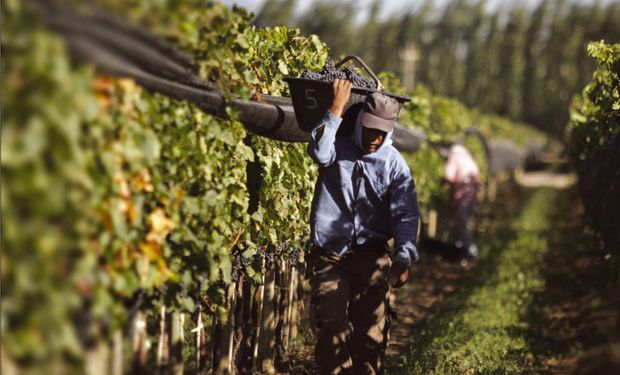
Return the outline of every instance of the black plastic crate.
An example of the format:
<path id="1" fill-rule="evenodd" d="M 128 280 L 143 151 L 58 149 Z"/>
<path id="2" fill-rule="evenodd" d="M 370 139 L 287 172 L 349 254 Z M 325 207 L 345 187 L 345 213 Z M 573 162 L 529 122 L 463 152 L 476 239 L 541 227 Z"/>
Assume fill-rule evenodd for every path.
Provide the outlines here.
<path id="1" fill-rule="evenodd" d="M 290 90 L 296 118 L 299 125 L 305 131 L 311 131 L 316 124 L 320 121 L 331 104 L 333 99 L 332 84 L 333 83 L 329 82 L 300 78 L 287 77 L 283 79 L 288 83 Z M 373 89 L 353 86 L 351 96 L 344 110 L 342 130 L 346 133 L 350 133 L 351 129 L 351 123 L 355 120 L 357 112 L 362 108 L 367 96 L 375 92 L 380 92 L 393 98 L 402 103 L 412 100 L 411 98 L 386 91 L 381 90 L 382 86 L 378 78 L 367 66 L 362 60 L 355 56 L 348 56 L 335 65 L 337 68 L 349 60 L 353 59 L 359 62 L 369 74 L 377 83 L 378 89 Z"/>

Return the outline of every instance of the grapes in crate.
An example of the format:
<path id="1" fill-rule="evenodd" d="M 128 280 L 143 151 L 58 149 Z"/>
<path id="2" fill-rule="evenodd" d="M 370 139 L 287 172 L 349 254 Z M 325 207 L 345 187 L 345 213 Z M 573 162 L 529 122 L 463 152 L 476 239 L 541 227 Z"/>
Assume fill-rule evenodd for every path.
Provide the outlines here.
<path id="1" fill-rule="evenodd" d="M 332 60 L 328 60 L 320 72 L 312 72 L 307 70 L 302 74 L 300 78 L 323 81 L 332 82 L 336 79 L 342 79 L 349 80 L 354 86 L 364 88 L 377 89 L 377 83 L 363 75 L 356 72 L 354 68 L 349 67 L 338 69 L 334 66 L 334 62 Z"/>

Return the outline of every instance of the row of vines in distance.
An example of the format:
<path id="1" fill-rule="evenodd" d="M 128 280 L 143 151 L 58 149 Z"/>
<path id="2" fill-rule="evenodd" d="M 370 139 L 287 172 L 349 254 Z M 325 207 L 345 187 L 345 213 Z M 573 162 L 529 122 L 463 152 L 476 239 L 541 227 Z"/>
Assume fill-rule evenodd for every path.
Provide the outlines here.
<path id="1" fill-rule="evenodd" d="M 151 346 L 141 366 L 156 366 L 163 353 L 154 354 L 164 332 L 178 336 L 178 327 L 169 317 L 191 317 L 181 330 L 186 338 L 182 354 L 188 367 L 217 366 L 214 353 L 196 354 L 217 337 L 222 348 L 229 332 L 238 341 L 256 335 L 260 301 L 269 291 L 274 315 L 292 314 L 279 308 L 302 296 L 289 290 L 298 286 L 302 256 L 310 234 L 307 220 L 317 170 L 305 153 L 305 145 L 272 141 L 249 134 L 238 121 L 209 117 L 192 105 L 147 92 L 131 81 L 98 75 L 91 66 L 72 66 L 61 40 L 38 23 L 22 1 L 4 1 L 1 7 L 4 15 L 2 107 L 2 196 L 3 206 L 2 303 L 3 365 L 26 368 L 57 368 L 82 372 L 85 360 L 100 342 L 127 341 L 137 316 L 147 325 L 145 341 Z M 251 25 L 252 15 L 241 9 L 230 10 L 221 4 L 193 1 L 99 0 L 100 4 L 123 14 L 169 40 L 194 57 L 203 78 L 213 81 L 222 91 L 248 99 L 255 93 L 289 95 L 283 76 L 301 74 L 304 69 L 320 70 L 330 51 L 316 36 L 306 37 L 284 27 L 258 28 Z M 449 99 L 436 97 L 419 87 L 401 116 L 404 125 L 422 127 L 432 140 L 452 140 L 474 123 L 486 134 L 500 133 L 523 144 L 534 132 L 520 125 L 476 113 Z M 439 182 L 441 159 L 426 145 L 419 153 L 407 156 L 416 180 L 422 206 L 426 210 L 441 193 Z M 255 327 L 249 334 L 230 331 L 236 305 L 258 301 L 245 307 L 254 315 L 243 323 Z M 391 91 L 404 92 L 392 74 L 381 74 Z M 170 327 L 160 331 L 158 321 L 163 311 Z M 204 345 L 196 347 L 192 341 L 200 331 Z M 482 161 L 482 151 L 473 146 L 476 157 Z M 233 296 L 242 296 L 242 301 L 232 306 Z M 207 323 L 196 330 L 198 317 Z"/>

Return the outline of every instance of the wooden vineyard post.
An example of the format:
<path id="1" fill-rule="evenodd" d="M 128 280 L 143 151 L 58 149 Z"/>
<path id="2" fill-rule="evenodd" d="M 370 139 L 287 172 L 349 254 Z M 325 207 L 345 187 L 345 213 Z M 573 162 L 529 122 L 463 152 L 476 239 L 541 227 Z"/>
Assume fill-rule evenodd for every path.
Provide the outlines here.
<path id="1" fill-rule="evenodd" d="M 206 360 L 207 355 L 206 348 L 203 320 L 202 305 L 199 305 L 198 312 L 196 328 L 193 329 L 192 332 L 196 333 L 196 357 L 197 371 L 198 375 L 206 375 L 207 371 Z"/>
<path id="2" fill-rule="evenodd" d="M 296 310 L 292 313 L 297 317 L 293 320 L 298 324 L 302 323 L 301 322 L 302 316 L 309 316 L 306 312 L 306 308 L 304 298 L 305 294 L 310 288 L 309 281 L 305 277 L 304 273 L 300 272 L 297 272 L 296 284 L 297 284 L 295 292 L 297 297 L 296 300 Z M 296 338 L 299 332 L 298 325 L 295 326 L 294 338 Z M 310 328 L 314 329 L 311 323 Z"/>
<path id="3" fill-rule="evenodd" d="M 228 305 L 229 307 L 227 320 L 223 326 L 221 322 L 217 322 L 220 326 L 219 331 L 219 339 L 215 343 L 218 349 L 214 358 L 214 364 L 213 369 L 215 374 L 230 374 L 232 371 L 232 364 L 233 360 L 232 356 L 233 350 L 233 339 L 234 329 L 233 331 L 235 305 L 236 299 L 236 282 L 234 282 L 229 285 L 227 296 L 228 296 Z"/>
<path id="4" fill-rule="evenodd" d="M 110 364 L 110 348 L 107 342 L 107 340 L 103 339 L 102 327 L 98 324 L 93 328 L 97 331 L 94 334 L 95 345 L 86 351 L 84 365 L 85 363 L 84 373 L 87 375 L 107 375 L 111 373 Z"/>
<path id="5" fill-rule="evenodd" d="M 19 371 L 16 364 L 11 360 L 9 358 L 6 353 L 5 348 L 6 347 L 2 346 L 0 348 L 0 372 L 1 374 L 10 375 L 18 375 Z"/>
<path id="6" fill-rule="evenodd" d="M 98 340 L 96 347 L 88 351 L 86 354 L 85 362 L 86 366 L 85 373 L 88 375 L 106 375 L 110 374 L 109 361 L 109 347 L 104 340 Z"/>
<path id="7" fill-rule="evenodd" d="M 146 318 L 144 312 L 140 311 L 136 313 L 133 324 L 133 332 L 132 349 L 133 353 L 132 374 L 146 374 L 146 369 L 147 352 L 146 343 L 147 336 L 146 323 Z"/>
<path id="8" fill-rule="evenodd" d="M 288 352 L 291 323 L 291 315 L 292 295 L 293 268 L 293 263 L 291 259 L 284 262 L 286 273 L 286 277 L 283 281 L 283 285 L 285 288 L 282 292 L 282 297 L 285 301 L 285 305 L 283 309 L 284 322 L 282 336 L 282 342 L 284 350 Z"/>
<path id="9" fill-rule="evenodd" d="M 113 338 L 113 344 L 112 359 L 111 368 L 112 370 L 111 375 L 123 375 L 123 333 L 121 328 L 114 333 Z"/>
<path id="10" fill-rule="evenodd" d="M 238 367 L 242 373 L 249 373 L 252 367 L 253 349 L 253 340 L 255 336 L 256 324 L 254 324 L 254 317 L 258 313 L 254 311 L 257 307 L 257 303 L 252 303 L 255 298 L 253 291 L 253 287 L 251 281 L 246 278 L 243 282 L 243 294 L 244 296 L 243 301 L 242 337 L 243 337 L 240 350 L 241 354 L 238 358 Z M 258 288 L 254 289 L 254 293 L 256 292 Z"/>
<path id="11" fill-rule="evenodd" d="M 157 374 L 165 374 L 167 368 L 169 351 L 168 350 L 168 333 L 166 327 L 166 309 L 164 305 L 160 309 L 160 329 L 158 345 L 157 354 Z"/>
<path id="12" fill-rule="evenodd" d="M 178 312 L 174 312 L 171 314 L 169 352 L 169 374 L 174 375 L 183 375 L 183 359 L 182 354 L 184 334 L 183 333 L 184 314 Z"/>
<path id="13" fill-rule="evenodd" d="M 288 287 L 289 267 L 289 261 L 278 260 L 277 263 L 276 279 L 277 293 L 276 299 L 277 303 L 276 313 L 274 319 L 276 320 L 275 337 L 275 345 L 276 349 L 275 362 L 277 368 L 284 360 L 286 354 L 288 338 L 288 314 L 289 298 Z"/>
<path id="14" fill-rule="evenodd" d="M 239 369 L 241 368 L 241 355 L 240 355 L 243 342 L 244 318 L 245 307 L 248 299 L 244 293 L 244 278 L 243 274 L 240 274 L 236 284 L 236 288 L 234 292 L 236 295 L 236 302 L 233 310 L 232 306 L 230 311 L 233 311 L 233 333 L 231 361 L 232 373 L 239 373 Z"/>
<path id="15" fill-rule="evenodd" d="M 212 330 L 210 348 L 211 346 L 211 363 L 210 361 L 211 372 L 214 374 L 218 374 L 221 353 L 220 352 L 221 333 L 222 331 L 217 314 L 217 313 L 213 315 L 212 322 Z"/>
<path id="16" fill-rule="evenodd" d="M 289 284 L 289 293 L 288 320 L 289 324 L 288 337 L 288 346 L 290 347 L 294 342 L 297 337 L 298 311 L 297 300 L 298 298 L 296 293 L 298 284 L 297 279 L 297 268 L 293 265 L 291 265 L 290 277 Z"/>
<path id="17" fill-rule="evenodd" d="M 230 303 L 229 304 L 229 313 L 224 336 L 226 344 L 227 352 L 227 373 L 232 375 L 233 363 L 234 361 L 233 354 L 235 318 L 236 294 L 237 296 L 236 290 L 237 282 L 234 282 L 230 285 L 228 294 Z"/>
<path id="18" fill-rule="evenodd" d="M 435 238 L 437 234 L 437 230 L 438 214 L 436 210 L 430 210 L 429 215 L 428 236 L 430 238 Z"/>
<path id="19" fill-rule="evenodd" d="M 266 272 L 265 279 L 262 315 L 260 330 L 258 352 L 258 370 L 264 373 L 270 374 L 275 373 L 274 359 L 275 351 L 275 264 Z"/>
<path id="20" fill-rule="evenodd" d="M 254 301 L 255 321 L 255 328 L 253 340 L 252 359 L 251 368 L 253 372 L 256 368 L 258 359 L 259 345 L 259 341 L 262 334 L 261 329 L 261 325 L 264 305 L 265 275 L 262 275 L 262 284 L 256 289 Z"/>

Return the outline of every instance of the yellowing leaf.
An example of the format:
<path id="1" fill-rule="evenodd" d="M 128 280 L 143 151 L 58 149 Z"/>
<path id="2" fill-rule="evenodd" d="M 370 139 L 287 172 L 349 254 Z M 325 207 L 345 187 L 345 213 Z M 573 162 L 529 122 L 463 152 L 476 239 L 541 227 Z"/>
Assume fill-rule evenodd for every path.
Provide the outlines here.
<path id="1" fill-rule="evenodd" d="M 123 173 L 119 172 L 115 173 L 115 174 L 113 178 L 115 183 L 117 184 L 119 188 L 120 194 L 122 197 L 126 198 L 130 196 L 130 192 L 129 185 L 126 178 Z"/>
<path id="2" fill-rule="evenodd" d="M 129 93 L 133 93 L 136 89 L 136 84 L 134 80 L 132 79 L 127 78 L 123 78 L 118 80 L 118 85 L 125 91 Z"/>
<path id="3" fill-rule="evenodd" d="M 129 219 L 132 224 L 136 224 L 137 222 L 138 217 L 137 212 L 135 205 L 132 201 L 127 201 L 128 208 L 128 212 L 127 212 Z"/>
<path id="4" fill-rule="evenodd" d="M 157 262 L 163 261 L 163 252 L 161 247 L 159 244 L 152 242 L 141 242 L 139 245 L 140 250 L 146 255 L 149 260 Z"/>
<path id="5" fill-rule="evenodd" d="M 133 188 L 134 186 L 134 191 L 138 192 L 140 191 L 153 192 L 154 189 L 151 181 L 151 177 L 148 171 L 144 169 L 139 175 L 133 176 L 132 180 Z"/>
<path id="6" fill-rule="evenodd" d="M 158 208 L 149 214 L 147 222 L 149 226 L 149 231 L 146 237 L 146 241 L 151 241 L 157 243 L 163 243 L 166 237 L 176 226 L 174 222 L 168 217 L 163 209 Z"/>

